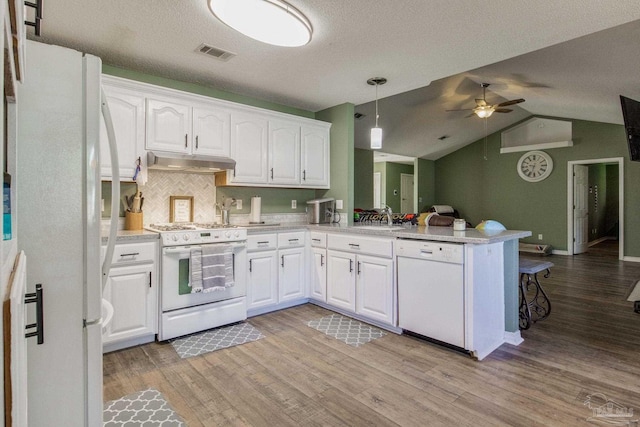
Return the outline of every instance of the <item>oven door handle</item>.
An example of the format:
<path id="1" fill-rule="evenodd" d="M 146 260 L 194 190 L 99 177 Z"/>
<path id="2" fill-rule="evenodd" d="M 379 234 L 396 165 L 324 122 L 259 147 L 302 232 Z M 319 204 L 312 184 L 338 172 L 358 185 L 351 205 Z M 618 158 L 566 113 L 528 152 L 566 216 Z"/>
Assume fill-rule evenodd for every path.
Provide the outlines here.
<path id="1" fill-rule="evenodd" d="M 194 245 L 192 246 L 184 247 L 180 247 L 164 248 L 163 250 L 163 254 L 178 254 L 182 253 L 189 254 L 191 249 L 196 249 L 201 247 L 198 245 Z"/>

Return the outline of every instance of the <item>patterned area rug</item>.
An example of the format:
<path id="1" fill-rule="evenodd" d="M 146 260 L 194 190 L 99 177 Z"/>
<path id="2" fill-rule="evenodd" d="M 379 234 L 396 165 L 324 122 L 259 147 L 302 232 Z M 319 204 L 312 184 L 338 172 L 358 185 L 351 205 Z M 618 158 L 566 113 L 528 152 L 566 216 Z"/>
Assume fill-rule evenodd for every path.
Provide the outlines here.
<path id="1" fill-rule="evenodd" d="M 346 343 L 346 344 L 357 347 L 387 334 L 379 329 L 353 319 L 337 314 L 333 314 L 317 320 L 312 320 L 307 323 L 308 326 Z"/>
<path id="2" fill-rule="evenodd" d="M 158 390 L 153 389 L 149 389 L 144 391 L 128 395 L 120 399 L 114 400 L 106 403 L 103 412 L 104 427 L 149 427 L 153 426 L 172 427 L 185 427 L 186 423 L 175 413 Z"/>
<path id="3" fill-rule="evenodd" d="M 217 328 L 175 339 L 170 342 L 180 357 L 185 358 L 196 356 L 201 354 L 254 341 L 265 337 L 262 333 L 247 322 L 228 326 Z"/>

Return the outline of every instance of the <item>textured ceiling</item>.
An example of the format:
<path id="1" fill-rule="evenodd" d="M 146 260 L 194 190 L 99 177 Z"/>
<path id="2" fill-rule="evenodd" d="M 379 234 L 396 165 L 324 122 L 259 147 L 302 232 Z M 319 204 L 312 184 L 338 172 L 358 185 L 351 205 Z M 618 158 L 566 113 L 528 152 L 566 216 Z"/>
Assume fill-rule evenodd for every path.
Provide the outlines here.
<path id="1" fill-rule="evenodd" d="M 492 75 L 456 77 L 452 83 L 435 81 L 560 43 L 598 31 L 640 19 L 640 3 L 636 0 L 603 0 L 599 1 L 569 0 L 494 0 L 482 2 L 474 0 L 445 1 L 423 0 L 386 1 L 354 0 L 289 0 L 313 22 L 313 40 L 302 48 L 285 48 L 266 45 L 243 36 L 221 23 L 209 12 L 206 0 L 57 0 L 45 2 L 41 41 L 70 47 L 99 56 L 108 64 L 188 82 L 192 82 L 312 111 L 316 111 L 346 102 L 358 105 L 372 101 L 375 91 L 365 82 L 369 77 L 384 76 L 390 81 L 378 91 L 382 98 L 424 87 L 434 80 L 432 87 L 447 91 L 448 99 L 433 101 L 440 106 L 422 107 L 435 113 L 443 108 L 459 107 L 476 96 L 474 85 L 484 78 L 490 82 L 508 80 L 517 83 L 506 88 L 492 87 L 496 96 L 511 97 L 524 81 L 537 81 L 528 69 L 495 69 Z M 228 62 L 222 62 L 194 52 L 202 42 L 238 54 Z M 412 145 L 394 150 L 402 154 L 436 157 L 450 148 L 451 143 L 438 153 Z M 385 134 L 390 138 L 392 133 L 415 142 L 399 122 Z M 426 105 L 419 92 L 410 92 L 409 104 Z M 422 116 L 415 114 L 403 119 L 407 126 L 422 123 Z M 527 93 L 527 105 L 535 105 L 535 96 Z M 443 128 L 438 134 L 452 133 L 456 129 Z M 515 112 L 502 120 L 511 121 L 519 114 Z M 395 149 L 389 139 L 384 148 Z M 468 127 L 471 119 L 466 119 L 460 126 Z M 491 126 L 500 124 L 496 117 Z M 586 81 L 591 77 L 578 75 Z"/>

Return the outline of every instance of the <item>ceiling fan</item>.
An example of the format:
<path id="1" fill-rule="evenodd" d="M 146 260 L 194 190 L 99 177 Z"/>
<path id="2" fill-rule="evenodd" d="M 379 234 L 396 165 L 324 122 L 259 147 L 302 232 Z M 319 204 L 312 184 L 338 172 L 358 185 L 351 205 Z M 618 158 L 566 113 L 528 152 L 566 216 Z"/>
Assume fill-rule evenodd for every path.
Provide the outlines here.
<path id="1" fill-rule="evenodd" d="M 508 113 L 514 110 L 502 107 L 504 107 L 524 102 L 526 101 L 521 98 L 507 101 L 497 104 L 492 105 L 487 103 L 486 98 L 486 88 L 491 85 L 488 83 L 480 83 L 483 90 L 483 95 L 482 99 L 475 99 L 476 107 L 474 108 L 447 110 L 447 112 L 458 111 L 465 111 L 470 110 L 476 115 L 481 118 L 489 118 L 494 112 L 503 113 Z"/>

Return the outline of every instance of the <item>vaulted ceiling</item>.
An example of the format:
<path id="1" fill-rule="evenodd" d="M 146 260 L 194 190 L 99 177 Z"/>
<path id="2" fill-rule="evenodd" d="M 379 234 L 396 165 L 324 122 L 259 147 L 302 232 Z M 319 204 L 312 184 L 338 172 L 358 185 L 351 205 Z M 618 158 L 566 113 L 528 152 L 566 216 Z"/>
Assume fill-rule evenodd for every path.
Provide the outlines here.
<path id="1" fill-rule="evenodd" d="M 369 77 L 384 76 L 389 82 L 379 89 L 381 124 L 385 130 L 385 150 L 395 153 L 435 159 L 484 135 L 484 124 L 477 118 L 464 118 L 464 112 L 443 114 L 443 109 L 472 107 L 480 92 L 479 82 L 491 83 L 487 97 L 492 102 L 519 97 L 527 99 L 513 113 L 493 116 L 487 121 L 489 133 L 533 113 L 619 123 L 620 119 L 612 100 L 620 93 L 640 99 L 638 76 L 639 31 L 640 3 L 636 0 L 606 0 L 588 3 L 581 0 L 493 0 L 489 2 L 466 0 L 453 2 L 414 0 L 390 2 L 363 0 L 289 0 L 310 19 L 314 30 L 312 42 L 300 48 L 274 47 L 249 39 L 218 21 L 208 10 L 207 1 L 143 0 L 57 0 L 45 3 L 41 41 L 66 46 L 100 56 L 107 64 L 183 81 L 198 83 L 311 111 L 316 111 L 350 101 L 367 116 L 356 122 L 356 147 L 366 147 L 371 117 L 370 104 L 376 93 L 366 82 Z M 237 54 L 226 63 L 194 52 L 202 42 Z M 445 135 L 451 136 L 440 143 L 436 138 Z"/>

